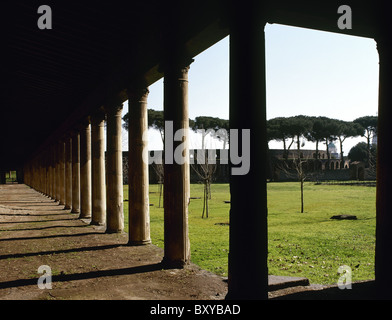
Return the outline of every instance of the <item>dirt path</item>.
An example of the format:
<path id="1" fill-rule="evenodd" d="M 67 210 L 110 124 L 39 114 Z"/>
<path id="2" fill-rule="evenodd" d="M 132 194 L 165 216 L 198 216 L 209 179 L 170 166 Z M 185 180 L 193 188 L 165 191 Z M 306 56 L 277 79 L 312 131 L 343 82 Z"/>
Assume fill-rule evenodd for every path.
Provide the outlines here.
<path id="1" fill-rule="evenodd" d="M 78 215 L 64 209 L 52 200 L 24 185 L 0 185 L 0 300 L 12 299 L 16 300 L 33 299 L 156 299 L 224 299 L 227 292 L 227 285 L 222 278 L 201 269 L 194 265 L 184 269 L 163 270 L 160 265 L 163 255 L 163 250 L 153 245 L 132 247 L 127 245 L 128 234 L 105 234 L 101 227 L 91 226 L 85 221 L 78 220 Z M 52 274 L 52 289 L 39 289 L 37 282 L 41 275 L 37 270 L 42 265 L 50 266 Z"/>

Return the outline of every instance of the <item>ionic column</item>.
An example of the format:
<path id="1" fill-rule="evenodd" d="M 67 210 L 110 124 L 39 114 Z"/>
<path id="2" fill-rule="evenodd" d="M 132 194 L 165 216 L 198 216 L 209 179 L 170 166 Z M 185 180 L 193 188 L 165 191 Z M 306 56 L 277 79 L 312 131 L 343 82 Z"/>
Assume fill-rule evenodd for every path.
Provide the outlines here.
<path id="1" fill-rule="evenodd" d="M 105 157 L 104 132 L 105 114 L 102 112 L 98 112 L 91 117 L 92 155 L 92 219 L 91 224 L 96 225 L 105 225 L 106 221 L 106 192 L 105 169 Z"/>
<path id="2" fill-rule="evenodd" d="M 164 151 L 165 155 L 164 174 L 164 256 L 163 263 L 169 267 L 182 267 L 189 263 L 190 259 L 190 245 L 188 231 L 188 207 L 190 195 L 189 148 L 188 133 L 189 127 L 188 104 L 188 72 L 191 61 L 189 60 L 185 62 L 175 61 L 167 62 L 164 68 L 164 108 L 165 130 L 165 142 Z M 177 132 L 181 134 L 180 141 L 173 141 L 173 135 L 168 133 L 172 130 L 174 134 Z M 182 157 L 176 160 L 175 152 L 176 148 L 180 148 Z"/>
<path id="3" fill-rule="evenodd" d="M 72 141 L 70 137 L 66 137 L 65 140 L 65 209 L 71 209 L 72 205 Z"/>
<path id="4" fill-rule="evenodd" d="M 141 245 L 151 243 L 150 234 L 149 197 L 149 187 L 148 156 L 148 143 L 145 136 L 143 140 L 143 134 L 148 133 L 147 104 L 147 98 L 149 91 L 145 87 L 140 89 L 133 87 L 128 90 L 129 106 L 129 124 L 128 128 L 129 136 L 128 180 L 129 188 L 129 245 Z"/>
<path id="5" fill-rule="evenodd" d="M 249 6 L 241 6 L 232 8 L 229 20 L 230 26 L 230 104 L 229 108 L 230 116 L 230 151 L 237 149 L 242 153 L 244 169 L 234 164 L 230 154 L 230 193 L 231 197 L 230 218 L 229 262 L 228 266 L 229 274 L 228 290 L 227 299 L 268 299 L 268 280 L 267 257 L 268 252 L 267 229 L 267 208 L 266 169 L 268 165 L 267 160 L 266 109 L 265 44 L 264 31 L 265 21 L 258 15 L 264 11 L 257 7 L 256 2 L 251 2 Z M 238 139 L 234 140 L 232 129 L 237 130 Z M 249 168 L 245 168 L 247 163 L 251 164 Z M 247 140 L 246 132 L 250 134 Z"/>
<path id="6" fill-rule="evenodd" d="M 122 232 L 124 228 L 123 199 L 123 186 L 122 151 L 121 124 L 122 118 L 122 104 L 110 106 L 105 108 L 107 115 L 107 168 L 106 172 L 107 180 L 107 190 L 106 188 L 107 196 L 107 228 L 106 232 L 111 233 Z"/>
<path id="7" fill-rule="evenodd" d="M 92 209 L 92 205 L 91 201 L 92 197 L 91 162 L 91 137 L 90 118 L 81 124 L 80 135 L 80 178 L 81 210 L 79 218 L 82 219 L 86 219 L 91 218 Z"/>
<path id="8" fill-rule="evenodd" d="M 72 204 L 71 213 L 80 213 L 80 136 L 78 131 L 74 130 L 72 133 Z"/>
<path id="9" fill-rule="evenodd" d="M 391 90 L 392 84 L 392 41 L 389 34 L 381 34 L 376 38 L 379 57 L 379 89 L 377 139 L 377 177 L 376 200 L 376 235 L 375 258 L 375 278 L 379 297 L 385 299 L 392 299 L 392 274 L 391 270 L 392 260 L 392 232 L 392 203 L 390 199 L 392 192 L 392 170 L 390 158 L 390 151 L 392 147 L 392 128 L 391 124 L 392 114 L 392 94 Z M 385 17 L 385 21 L 389 21 L 387 17 Z M 388 30 L 387 27 L 382 31 Z"/>

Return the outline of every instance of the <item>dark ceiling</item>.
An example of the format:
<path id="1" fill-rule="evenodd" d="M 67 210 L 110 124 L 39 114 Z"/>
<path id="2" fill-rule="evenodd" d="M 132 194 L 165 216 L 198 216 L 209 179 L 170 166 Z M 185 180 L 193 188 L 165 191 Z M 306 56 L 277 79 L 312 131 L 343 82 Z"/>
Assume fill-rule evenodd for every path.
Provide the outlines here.
<path id="1" fill-rule="evenodd" d="M 107 97 L 124 89 L 135 74 L 142 73 L 150 84 L 161 77 L 157 67 L 169 39 L 185 43 L 191 57 L 204 50 L 228 34 L 226 14 L 227 1 L 220 0 L 200 1 L 135 1 L 50 1 L 38 2 L 23 0 L 16 0 L 2 5 L 3 19 L 2 35 L 3 47 L 2 88 L 6 94 L 0 109 L 0 167 L 16 169 L 32 154 L 66 131 L 94 109 L 105 103 Z M 335 32 L 341 32 L 370 37 L 374 36 L 376 2 L 347 1 L 343 4 L 351 4 L 353 11 L 353 30 L 340 31 L 336 26 L 338 5 L 333 1 L 303 1 L 286 1 L 260 1 L 264 6 L 268 22 L 300 26 Z M 49 5 L 52 10 L 52 30 L 40 30 L 37 25 L 38 17 L 37 8 L 43 4 Z M 248 1 L 237 2 L 232 7 L 243 5 Z"/>

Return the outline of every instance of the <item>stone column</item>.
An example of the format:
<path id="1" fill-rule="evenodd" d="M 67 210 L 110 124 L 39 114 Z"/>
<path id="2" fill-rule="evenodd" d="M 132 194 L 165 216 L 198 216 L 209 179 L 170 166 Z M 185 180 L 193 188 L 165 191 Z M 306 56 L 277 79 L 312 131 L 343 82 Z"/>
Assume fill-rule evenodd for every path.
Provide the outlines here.
<path id="1" fill-rule="evenodd" d="M 266 102 L 265 53 L 265 41 L 264 32 L 265 20 L 258 15 L 263 12 L 254 1 L 248 6 L 241 6 L 233 8 L 229 19 L 230 27 L 230 98 L 229 108 L 230 116 L 230 193 L 231 197 L 230 218 L 230 228 L 228 276 L 228 299 L 268 299 L 268 280 L 267 257 L 268 252 L 267 229 L 267 205 L 266 172 L 267 164 Z M 234 164 L 232 154 L 237 147 L 243 159 L 241 165 Z M 233 130 L 237 130 L 238 139 L 234 139 Z M 246 161 L 251 167 L 246 168 Z"/>
<path id="2" fill-rule="evenodd" d="M 58 202 L 60 201 L 60 163 L 59 146 L 59 142 L 56 142 L 55 145 L 55 201 Z"/>
<path id="3" fill-rule="evenodd" d="M 53 188 L 52 181 L 52 173 L 53 175 L 52 166 L 52 151 L 51 147 L 48 147 L 47 151 L 48 165 L 48 197 L 52 199 L 53 199 L 53 191 L 52 186 Z"/>
<path id="4" fill-rule="evenodd" d="M 128 90 L 129 106 L 129 124 L 128 128 L 129 136 L 128 180 L 129 188 L 129 245 L 141 245 L 151 243 L 150 234 L 149 197 L 149 183 L 148 160 L 148 148 L 147 135 L 143 138 L 143 134 L 148 133 L 147 103 L 147 97 L 149 92 L 146 87 L 140 89 L 133 87 Z"/>
<path id="5" fill-rule="evenodd" d="M 106 192 L 105 169 L 105 157 L 104 132 L 105 114 L 99 111 L 91 117 L 92 157 L 92 219 L 91 224 L 96 225 L 106 225 Z"/>
<path id="6" fill-rule="evenodd" d="M 184 62 L 179 59 L 174 59 L 164 65 L 164 108 L 165 130 L 165 142 L 164 151 L 165 155 L 164 174 L 164 255 L 163 264 L 169 267 L 182 267 L 189 263 L 190 259 L 190 245 L 188 231 L 188 207 L 190 195 L 189 148 L 188 133 L 189 127 L 188 104 L 188 73 L 190 60 Z M 181 135 L 173 144 L 173 134 L 180 133 Z M 175 156 L 176 151 L 181 150 L 180 157 Z"/>
<path id="7" fill-rule="evenodd" d="M 107 167 L 106 171 L 107 179 L 107 228 L 106 232 L 111 233 L 122 232 L 124 228 L 123 197 L 122 144 L 121 134 L 122 108 L 122 104 L 105 107 L 107 114 Z"/>
<path id="8" fill-rule="evenodd" d="M 81 125 L 80 136 L 80 183 L 81 205 L 80 219 L 86 219 L 91 218 L 92 208 L 92 189 L 91 182 L 92 184 L 91 171 L 91 134 L 90 119 L 88 119 Z"/>
<path id="9" fill-rule="evenodd" d="M 70 137 L 66 137 L 65 140 L 65 209 L 71 209 L 72 205 L 72 141 Z"/>
<path id="10" fill-rule="evenodd" d="M 71 213 L 80 213 L 80 137 L 79 132 L 75 130 L 72 134 L 72 204 Z"/>
<path id="11" fill-rule="evenodd" d="M 58 200 L 58 188 L 57 184 L 58 176 L 57 157 L 57 145 L 55 142 L 52 146 L 53 172 L 52 182 L 53 186 L 52 185 L 53 191 L 53 199 L 56 203 Z"/>
<path id="12" fill-rule="evenodd" d="M 392 203 L 390 199 L 392 192 L 392 170 L 390 158 L 390 151 L 392 147 L 392 128 L 391 124 L 392 114 L 392 94 L 391 90 L 392 84 L 392 41 L 389 34 L 381 34 L 376 38 L 379 57 L 379 98 L 378 115 L 377 138 L 377 171 L 376 206 L 376 235 L 375 258 L 375 276 L 378 294 L 384 299 L 392 299 L 392 274 L 391 270 L 392 262 L 392 232 Z M 384 21 L 389 21 L 386 17 Z"/>
<path id="13" fill-rule="evenodd" d="M 59 187 L 59 205 L 65 205 L 65 145 L 63 140 L 61 139 L 58 146 L 59 148 L 59 171 L 58 175 L 59 181 L 58 183 Z"/>
<path id="14" fill-rule="evenodd" d="M 5 171 L 1 170 L 3 171 L 0 171 L 0 184 L 6 184 L 6 176 Z"/>

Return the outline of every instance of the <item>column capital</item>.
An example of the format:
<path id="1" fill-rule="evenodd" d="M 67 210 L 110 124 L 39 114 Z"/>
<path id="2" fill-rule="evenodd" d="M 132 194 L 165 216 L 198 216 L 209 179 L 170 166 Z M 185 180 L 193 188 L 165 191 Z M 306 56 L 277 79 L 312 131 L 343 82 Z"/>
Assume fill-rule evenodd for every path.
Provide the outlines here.
<path id="1" fill-rule="evenodd" d="M 148 87 L 144 86 L 146 87 L 139 86 L 141 87 L 136 86 L 132 86 L 127 89 L 128 99 L 132 101 L 146 101 L 150 91 L 149 91 Z"/>
<path id="2" fill-rule="evenodd" d="M 106 114 L 105 110 L 103 106 L 101 106 L 101 107 L 94 111 L 91 116 L 90 119 L 92 125 L 95 124 L 97 124 L 101 122 L 106 119 Z"/>
<path id="3" fill-rule="evenodd" d="M 72 127 L 69 131 L 71 138 L 72 138 L 79 134 L 80 130 L 80 125 L 79 125 Z"/>
<path id="4" fill-rule="evenodd" d="M 182 73 L 188 73 L 191 64 L 195 61 L 194 59 L 187 56 L 188 55 L 184 55 L 182 56 L 177 58 L 173 57 L 167 58 L 163 60 L 160 64 L 158 68 L 158 71 L 163 73 L 165 74 L 169 72 L 176 72 L 180 71 Z"/>
<path id="5" fill-rule="evenodd" d="M 88 125 L 89 126 L 91 122 L 91 118 L 92 117 L 88 116 L 86 117 L 80 121 L 78 125 L 76 126 L 77 130 L 81 131 L 84 130 L 88 129 Z"/>
<path id="6" fill-rule="evenodd" d="M 384 34 L 378 34 L 374 39 L 376 42 L 376 46 L 380 57 L 384 55 L 385 54 L 391 54 L 391 49 L 392 41 L 390 37 L 391 36 L 387 36 Z"/>
<path id="7" fill-rule="evenodd" d="M 123 107 L 123 103 L 119 103 L 117 104 L 113 104 L 105 105 L 104 108 L 106 114 L 121 114 Z"/>

